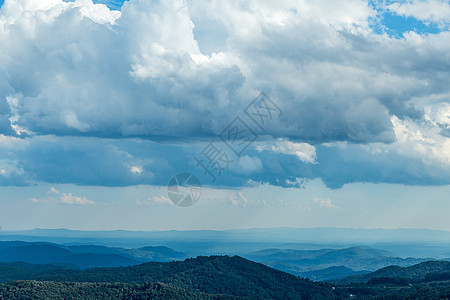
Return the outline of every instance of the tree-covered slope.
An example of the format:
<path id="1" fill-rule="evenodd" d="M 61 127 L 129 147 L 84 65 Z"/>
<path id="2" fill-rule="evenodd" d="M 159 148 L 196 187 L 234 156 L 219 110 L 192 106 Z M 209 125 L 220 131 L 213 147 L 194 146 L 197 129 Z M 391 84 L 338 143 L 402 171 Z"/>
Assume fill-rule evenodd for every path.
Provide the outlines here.
<path id="1" fill-rule="evenodd" d="M 175 286 L 162 283 L 130 284 L 117 283 L 113 284 L 109 283 L 85 283 L 63 282 L 16 281 L 7 283 L 0 284 L 0 299 L 16 299 L 20 300 L 43 299 L 82 299 L 86 300 L 109 299 L 159 299 L 163 300 L 170 299 L 178 300 L 203 299 L 209 300 L 216 299 L 230 300 L 235 299 L 244 299 L 227 295 L 210 295 L 199 292 L 189 291 Z"/>
<path id="2" fill-rule="evenodd" d="M 161 282 L 173 285 L 191 291 L 212 294 L 223 294 L 243 297 L 273 299 L 334 299 L 338 296 L 327 283 L 317 283 L 288 274 L 237 256 L 232 257 L 226 256 L 213 256 L 211 257 L 200 257 L 177 262 L 163 263 L 152 262 L 134 266 L 114 268 L 101 268 L 82 270 L 55 269 L 34 274 L 23 279 L 30 279 L 42 281 L 73 282 L 85 282 L 96 283 L 101 282 L 114 283 L 143 284 L 147 282 Z"/>
<path id="3" fill-rule="evenodd" d="M 340 280 L 332 281 L 339 284 L 362 283 L 366 283 L 372 280 L 372 282 L 378 280 L 375 278 L 382 278 L 386 280 L 389 278 L 402 278 L 410 282 L 421 281 L 434 274 L 443 274 L 444 277 L 446 272 L 450 272 L 450 262 L 446 261 L 428 261 L 407 267 L 391 266 L 383 268 L 371 273 L 362 275 L 350 276 Z"/>

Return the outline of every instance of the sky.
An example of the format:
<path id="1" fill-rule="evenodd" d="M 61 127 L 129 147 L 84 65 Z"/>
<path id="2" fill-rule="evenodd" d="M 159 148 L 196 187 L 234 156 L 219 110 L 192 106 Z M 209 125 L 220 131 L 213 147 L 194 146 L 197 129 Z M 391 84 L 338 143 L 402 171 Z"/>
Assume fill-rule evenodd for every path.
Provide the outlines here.
<path id="1" fill-rule="evenodd" d="M 0 226 L 5 230 L 40 228 L 162 230 L 280 227 L 424 228 L 449 230 L 450 187 L 450 1 L 434 0 L 388 1 L 331 0 L 229 1 L 207 0 L 140 0 L 118 1 L 6 0 L 0 3 Z M 167 186 L 174 176 L 182 173 L 194 175 L 201 184 L 201 195 L 191 207 L 179 207 L 172 202 Z"/>

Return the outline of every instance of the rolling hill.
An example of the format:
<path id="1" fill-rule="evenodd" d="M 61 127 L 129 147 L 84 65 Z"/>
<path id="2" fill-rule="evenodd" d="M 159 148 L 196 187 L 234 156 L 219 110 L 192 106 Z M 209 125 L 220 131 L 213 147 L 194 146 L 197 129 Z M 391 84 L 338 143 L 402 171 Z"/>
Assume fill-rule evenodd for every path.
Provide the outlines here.
<path id="1" fill-rule="evenodd" d="M 401 278 L 408 282 L 417 282 L 427 280 L 429 280 L 433 274 L 437 274 L 441 275 L 446 274 L 450 271 L 450 261 L 427 261 L 408 267 L 390 266 L 383 268 L 371 273 L 361 275 L 351 276 L 345 278 L 340 280 L 335 280 L 331 282 L 339 284 L 344 284 L 367 283 L 377 278 L 382 278 L 388 281 L 388 278 Z"/>
<path id="2" fill-rule="evenodd" d="M 150 246 L 138 248 L 134 248 L 130 249 L 117 247 L 112 247 L 93 245 L 73 245 L 64 247 L 73 253 L 84 253 L 107 254 L 111 254 L 123 256 L 128 258 L 142 262 L 153 261 L 165 262 L 175 260 L 179 260 L 187 258 L 187 255 L 181 252 L 176 251 L 170 248 L 163 246 Z"/>
<path id="3" fill-rule="evenodd" d="M 304 272 L 302 273 L 302 277 L 308 278 L 314 281 L 323 281 L 342 278 L 354 275 L 361 275 L 366 274 L 371 272 L 367 271 L 355 271 L 352 269 L 348 268 L 344 266 L 334 266 L 328 268 L 316 270 L 314 271 Z"/>
<path id="4" fill-rule="evenodd" d="M 377 270 L 390 265 L 407 266 L 413 265 L 429 259 L 407 258 L 400 258 L 387 251 L 366 247 L 349 247 L 351 248 L 337 249 L 305 250 L 279 249 L 269 249 L 250 253 L 243 256 L 249 259 L 262 263 L 272 267 L 292 274 L 317 280 L 326 280 L 338 278 L 343 278 L 349 275 L 364 273 Z"/>
<path id="5" fill-rule="evenodd" d="M 341 299 L 328 283 L 316 283 L 309 280 L 300 278 L 245 259 L 237 256 L 232 257 L 226 256 L 212 256 L 210 257 L 201 257 L 166 263 L 151 262 L 133 266 L 114 268 L 98 268 L 83 270 L 75 270 L 54 268 L 40 272 L 24 273 L 22 278 L 16 278 L 23 280 L 33 280 L 43 282 L 49 282 L 110 283 L 141 285 L 151 282 L 159 282 L 180 288 L 195 293 L 205 293 L 211 295 L 218 294 L 232 296 L 265 299 Z"/>
<path id="6" fill-rule="evenodd" d="M 40 299 L 83 299 L 87 300 L 108 299 L 159 299 L 188 300 L 193 299 L 218 300 L 245 299 L 229 295 L 212 295 L 204 293 L 185 290 L 176 286 L 160 283 L 135 284 L 135 285 L 115 283 L 116 284 L 106 283 L 86 283 L 54 282 L 19 281 L 0 284 L 0 299 L 19 299 L 23 300 Z"/>
<path id="7" fill-rule="evenodd" d="M 408 266 L 427 260 L 428 259 L 400 258 L 387 251 L 366 247 L 351 247 L 342 249 L 299 250 L 289 249 L 268 249 L 256 251 L 246 254 L 241 254 L 241 256 L 253 261 L 262 263 L 276 269 L 298 276 L 320 281 L 343 278 L 352 275 L 367 273 L 389 265 Z M 149 246 L 136 248 L 109 247 L 101 245 L 88 245 L 68 244 L 64 245 L 45 242 L 0 241 L 0 262 L 12 262 L 19 261 L 36 264 L 64 264 L 70 268 L 79 268 L 114 267 L 135 265 L 145 262 L 156 261 L 161 262 L 178 261 L 189 257 L 185 253 L 179 252 L 165 246 Z"/>
<path id="8" fill-rule="evenodd" d="M 114 267 L 134 265 L 150 261 L 167 261 L 178 260 L 186 258 L 185 254 L 166 247 L 146 247 L 135 249 L 130 249 L 115 247 L 111 247 L 92 245 L 63 245 L 41 242 L 33 242 L 9 241 L 7 242 L 0 242 L 0 262 L 12 262 L 19 261 L 36 264 L 65 264 L 75 266 L 82 268 L 105 267 Z"/>
<path id="9" fill-rule="evenodd" d="M 81 268 L 109 266 L 122 266 L 139 264 L 141 261 L 129 257 L 125 257 L 117 254 L 78 253 L 74 253 L 58 245 L 46 243 L 28 243 L 20 246 L 4 247 L 0 248 L 0 261 L 5 262 L 9 262 L 20 261 L 37 264 L 42 264 L 63 263 L 72 264 Z"/>

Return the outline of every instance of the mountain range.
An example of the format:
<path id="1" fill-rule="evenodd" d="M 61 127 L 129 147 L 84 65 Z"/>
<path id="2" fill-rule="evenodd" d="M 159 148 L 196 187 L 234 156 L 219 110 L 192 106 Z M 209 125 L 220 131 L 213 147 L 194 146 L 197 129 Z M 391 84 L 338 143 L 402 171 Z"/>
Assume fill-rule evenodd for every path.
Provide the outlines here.
<path id="1" fill-rule="evenodd" d="M 127 231 L 123 230 L 105 231 L 85 231 L 62 229 L 39 229 L 16 231 L 0 230 L 0 241 L 19 240 L 33 242 L 42 241 L 63 244 L 92 244 L 112 247 L 137 248 L 148 246 L 164 246 L 174 249 L 179 249 L 189 256 L 202 255 L 229 254 L 227 253 L 245 254 L 255 251 L 272 248 L 302 250 L 317 250 L 327 248 L 336 249 L 362 245 L 389 251 L 400 257 L 413 257 L 426 258 L 431 257 L 439 259 L 450 257 L 450 232 L 446 231 L 419 229 L 366 229 L 344 228 L 278 228 L 256 229 L 221 230 L 147 231 Z"/>
<path id="2" fill-rule="evenodd" d="M 220 242 L 204 238 L 199 241 L 192 240 L 185 253 L 166 246 L 144 246 L 131 248 L 98 244 L 81 244 L 77 241 L 61 244 L 48 242 L 0 241 L 0 298 L 13 299 L 83 298 L 88 299 L 109 298 L 136 299 L 342 299 L 357 297 L 361 299 L 415 299 L 419 295 L 425 295 L 423 299 L 441 299 L 450 296 L 450 262 L 426 258 L 400 257 L 390 251 L 364 246 L 316 249 L 319 245 L 309 245 L 310 249 L 285 248 L 290 246 L 307 247 L 307 244 L 283 244 L 284 248 L 264 248 L 268 243 L 246 243 L 238 249 L 252 249 L 240 256 L 230 255 L 195 256 L 195 250 L 199 245 L 228 252 L 233 248 L 223 248 Z"/>
<path id="3" fill-rule="evenodd" d="M 338 249 L 304 250 L 286 249 L 264 249 L 240 255 L 241 256 L 291 274 L 318 281 L 337 279 L 352 275 L 364 274 L 391 265 L 408 266 L 432 259 L 420 258 L 400 258 L 387 251 L 363 246 Z M 46 264 L 62 266 L 74 269 L 82 269 L 100 267 L 114 267 L 135 265 L 149 261 L 165 262 L 182 260 L 197 255 L 189 255 L 164 246 L 149 246 L 138 248 L 111 247 L 100 245 L 70 245 L 42 242 L 7 241 L 9 242 L 0 242 L 0 262 L 25 262 L 35 264 Z M 237 253 L 225 253 L 229 255 L 234 255 Z"/>
<path id="4" fill-rule="evenodd" d="M 264 249 L 243 253 L 230 252 L 216 253 L 212 255 L 239 255 L 248 259 L 294 275 L 319 281 L 343 278 L 347 276 L 365 274 L 390 265 L 403 266 L 409 266 L 435 258 L 401 258 L 388 251 L 364 246 L 355 246 L 350 248 L 309 250 L 283 249 L 278 248 Z M 19 261 L 37 264 L 55 264 L 72 268 L 114 267 L 135 265 L 145 262 L 153 261 L 164 262 L 175 261 L 203 254 L 193 252 L 191 247 L 190 255 L 165 246 L 148 246 L 137 248 L 112 247 L 101 245 L 55 244 L 57 243 L 40 242 L 5 241 L 0 243 L 0 262 L 12 262 Z"/>
<path id="5" fill-rule="evenodd" d="M 368 273 L 390 265 L 405 266 L 413 265 L 431 259 L 429 258 L 400 258 L 387 251 L 373 248 L 360 246 L 341 249 L 303 250 L 281 249 L 269 249 L 253 252 L 243 256 L 254 261 L 260 262 L 277 269 L 296 275 L 309 278 L 313 280 L 326 280 L 346 277 L 347 276 Z"/>

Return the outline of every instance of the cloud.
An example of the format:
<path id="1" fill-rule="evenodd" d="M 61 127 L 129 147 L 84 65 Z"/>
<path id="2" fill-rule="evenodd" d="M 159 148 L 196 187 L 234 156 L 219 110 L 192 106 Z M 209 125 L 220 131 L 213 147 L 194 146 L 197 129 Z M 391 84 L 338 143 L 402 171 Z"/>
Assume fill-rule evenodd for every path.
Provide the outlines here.
<path id="1" fill-rule="evenodd" d="M 132 166 L 130 169 L 130 172 L 135 174 L 139 175 L 143 172 L 143 168 L 141 167 L 136 166 Z"/>
<path id="2" fill-rule="evenodd" d="M 37 203 L 41 201 L 40 200 L 36 198 L 30 198 L 29 201 L 33 203 Z"/>
<path id="3" fill-rule="evenodd" d="M 186 170 L 196 173 L 205 185 L 211 184 L 192 160 L 206 140 L 219 141 L 217 136 L 263 89 L 283 111 L 283 115 L 272 123 L 264 133 L 255 129 L 261 137 L 216 183 L 225 187 L 245 186 L 250 182 L 287 186 L 319 177 L 328 187 L 337 188 L 351 182 L 380 182 L 435 185 L 449 183 L 448 151 L 450 134 L 448 116 L 450 65 L 450 33 L 444 27 L 437 34 L 421 34 L 411 30 L 398 39 L 374 32 L 373 25 L 381 13 L 366 1 L 353 0 L 335 1 L 245 1 L 187 1 L 179 0 L 157 1 L 132 0 L 125 2 L 120 12 L 88 0 L 67 2 L 56 0 L 6 0 L 0 11 L 0 185 L 29 185 L 41 182 L 109 186 L 146 184 L 165 185 L 174 174 Z M 382 9 L 429 22 L 444 24 L 446 3 L 434 0 L 394 3 Z M 118 8 L 119 2 L 109 2 L 110 7 Z"/>
<path id="4" fill-rule="evenodd" d="M 58 190 L 53 187 L 49 187 L 51 188 L 47 191 L 48 194 L 59 195 L 60 193 Z"/>
<path id="5" fill-rule="evenodd" d="M 6 77 L 0 85 L 4 87 L 1 92 L 8 97 L 18 96 L 14 124 L 37 134 L 77 135 L 107 137 L 137 136 L 156 137 L 176 137 L 209 135 L 213 133 L 207 122 L 211 117 L 211 112 L 208 108 L 213 105 L 220 109 L 217 101 L 222 102 L 232 98 L 242 84 L 244 79 L 238 68 L 223 54 L 203 56 L 199 50 L 192 31 L 193 26 L 184 1 L 134 1 L 123 6 L 122 12 L 111 13 L 104 5 L 95 5 L 88 1 L 78 1 L 67 3 L 60 1 L 45 1 L 39 6 L 30 1 L 20 1 L 8 0 L 2 8 L 0 19 L 4 29 L 0 34 L 0 40 L 6 47 L 2 49 L 5 58 L 0 67 Z M 15 49 L 22 49 L 19 54 Z"/>
<path id="6" fill-rule="evenodd" d="M 159 204 L 168 204 L 173 205 L 173 202 L 168 198 L 164 196 L 159 196 L 161 197 L 153 197 L 152 199 L 154 203 Z"/>
<path id="7" fill-rule="evenodd" d="M 249 148 L 241 158 L 231 157 L 234 161 L 228 170 L 224 170 L 215 183 L 196 164 L 193 158 L 204 148 L 205 143 L 171 144 L 137 140 L 107 140 L 82 137 L 39 137 L 27 138 L 26 142 L 16 138 L 5 138 L 0 150 L 3 160 L 0 165 L 6 171 L 0 178 L 0 185 L 33 185 L 39 182 L 46 182 L 52 184 L 68 184 L 110 186 L 140 185 L 144 184 L 165 186 L 173 175 L 183 171 L 195 174 L 205 186 L 241 187 L 261 183 L 287 187 L 301 187 L 306 180 L 320 178 L 329 188 L 339 188 L 348 183 L 361 182 L 439 185 L 449 183 L 450 173 L 448 156 L 450 139 L 441 134 L 441 129 L 430 122 L 428 126 L 419 126 L 412 120 L 402 120 L 393 118 L 397 142 L 387 145 L 382 143 L 367 145 L 363 144 L 333 143 L 315 146 L 315 154 L 317 163 L 313 164 L 299 159 L 297 155 L 272 151 L 270 147 L 264 150 L 259 149 L 259 144 Z"/>
<path id="8" fill-rule="evenodd" d="M 19 175 L 23 174 L 23 170 L 18 167 L 17 162 L 18 161 L 5 160 L 1 160 L 0 158 L 0 176 L 6 177 L 10 177 L 15 175 Z"/>
<path id="9" fill-rule="evenodd" d="M 406 1 L 402 3 L 398 3 L 398 2 L 387 5 L 388 10 L 402 16 L 409 17 L 413 17 L 417 19 L 422 21 L 436 23 L 440 25 L 448 27 L 450 20 L 450 5 L 448 1 L 438 0 L 414 0 L 412 1 Z"/>
<path id="10" fill-rule="evenodd" d="M 240 173 L 248 175 L 252 173 L 259 172 L 263 171 L 263 165 L 261 161 L 258 157 L 251 157 L 247 155 L 243 156 L 239 157 L 237 163 L 232 164 L 233 168 L 235 165 L 236 167 L 232 169 L 234 170 L 238 173 Z"/>
<path id="11" fill-rule="evenodd" d="M 261 144 L 256 146 L 256 149 L 260 151 L 265 150 L 271 150 L 272 152 L 293 155 L 297 156 L 300 161 L 308 163 L 313 163 L 311 164 L 317 163 L 316 158 L 316 151 L 315 147 L 310 145 L 306 143 L 295 143 L 288 140 L 283 139 L 279 139 L 272 143 Z"/>
<path id="12" fill-rule="evenodd" d="M 244 196 L 242 192 L 236 192 L 230 199 L 231 204 L 237 206 L 243 207 L 247 207 L 249 204 L 249 200 Z"/>
<path id="13" fill-rule="evenodd" d="M 150 197 L 146 199 L 142 200 L 138 198 L 137 200 L 136 198 L 136 204 L 139 205 L 174 205 L 174 204 L 170 199 L 165 196 L 153 196 L 155 197 Z"/>
<path id="14" fill-rule="evenodd" d="M 76 129 L 80 132 L 86 132 L 90 128 L 89 124 L 80 121 L 74 111 L 68 111 L 64 113 L 62 117 L 64 121 L 65 124 L 70 128 Z"/>
<path id="15" fill-rule="evenodd" d="M 80 197 L 74 196 L 70 193 L 66 194 L 67 193 L 63 193 L 60 198 L 59 201 L 59 202 L 63 204 L 74 205 L 93 205 L 96 203 L 92 201 L 87 199 L 86 197 Z"/>
<path id="16" fill-rule="evenodd" d="M 49 196 L 45 198 L 41 198 L 33 197 L 27 200 L 33 203 L 45 203 L 43 204 L 55 203 L 67 205 L 95 205 L 95 202 L 90 200 L 85 197 L 83 197 L 75 196 L 70 193 L 62 193 L 55 188 L 51 186 L 47 193 Z"/>
<path id="17" fill-rule="evenodd" d="M 65 2 L 55 0 L 34 4 L 30 1 L 7 0 L 1 11 L 3 30 L 0 35 L 5 59 L 0 64 L 5 76 L 0 85 L 5 96 L 17 95 L 19 99 L 14 112 L 14 124 L 36 134 L 78 135 L 99 137 L 196 138 L 215 135 L 262 89 L 266 89 L 287 113 L 269 132 L 273 136 L 315 142 L 346 140 L 358 142 L 389 142 L 393 140 L 392 128 L 387 111 L 410 115 L 416 113 L 408 105 L 410 87 L 416 85 L 415 91 L 421 90 L 420 79 L 406 76 L 399 70 L 385 74 L 385 67 L 392 63 L 388 60 L 400 50 L 405 58 L 415 53 L 414 45 L 397 44 L 391 50 L 385 44 L 393 42 L 371 36 L 367 19 L 376 13 L 363 1 L 346 1 L 337 5 L 329 1 L 317 3 L 284 1 L 276 5 L 263 1 L 243 6 L 238 3 L 226 4 L 215 1 L 193 3 L 180 0 L 164 1 L 128 1 L 123 6 L 121 12 L 109 10 L 106 6 L 86 1 Z M 196 41 L 195 21 L 210 31 L 218 26 L 226 30 L 223 47 L 212 53 L 202 53 L 201 41 Z M 378 54 L 381 64 L 372 64 L 374 52 Z M 213 14 L 219 17 L 213 27 L 209 27 Z M 353 53 L 358 53 L 358 60 L 355 64 Z M 330 41 L 326 46 L 321 41 Z"/>
<path id="18" fill-rule="evenodd" d="M 338 208 L 337 206 L 332 203 L 331 199 L 327 198 L 326 199 L 322 198 L 313 198 L 313 203 L 314 203 L 319 206 L 322 207 L 329 209 L 334 209 Z"/>

